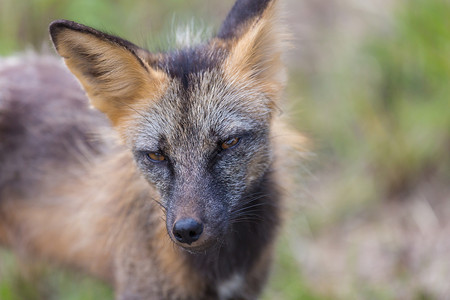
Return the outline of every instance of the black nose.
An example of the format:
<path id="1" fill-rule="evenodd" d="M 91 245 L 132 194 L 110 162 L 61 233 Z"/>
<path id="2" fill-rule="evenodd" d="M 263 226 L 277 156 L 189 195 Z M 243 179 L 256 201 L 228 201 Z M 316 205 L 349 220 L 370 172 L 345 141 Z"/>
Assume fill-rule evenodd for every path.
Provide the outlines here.
<path id="1" fill-rule="evenodd" d="M 191 218 L 186 218 L 177 221 L 174 225 L 173 230 L 173 234 L 178 241 L 185 244 L 190 244 L 198 240 L 201 235 L 203 231 L 203 225 L 195 220 Z"/>

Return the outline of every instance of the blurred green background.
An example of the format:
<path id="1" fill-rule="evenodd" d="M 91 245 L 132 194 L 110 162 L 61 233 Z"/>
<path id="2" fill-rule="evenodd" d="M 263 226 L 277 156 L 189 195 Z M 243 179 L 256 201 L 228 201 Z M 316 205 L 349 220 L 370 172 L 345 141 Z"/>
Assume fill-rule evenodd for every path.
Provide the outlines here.
<path id="1" fill-rule="evenodd" d="M 293 36 L 293 46 L 286 57 L 290 78 L 284 111 L 294 125 L 310 139 L 313 145 L 298 172 L 298 188 L 292 201 L 287 203 L 289 215 L 279 243 L 273 274 L 263 299 L 448 299 L 450 290 L 450 136 L 450 2 L 445 0 L 284 0 L 285 21 Z M 50 52 L 47 27 L 52 20 L 62 18 L 74 20 L 126 38 L 139 45 L 158 49 L 169 43 L 167 37 L 178 24 L 189 24 L 194 15 L 196 24 L 208 24 L 217 29 L 232 4 L 233 0 L 165 0 L 0 0 L 0 56 L 10 56 L 26 51 Z M 37 299 L 113 299 L 113 294 L 109 287 L 84 275 L 36 263 L 20 261 L 6 249 L 0 249 L 0 300 Z"/>

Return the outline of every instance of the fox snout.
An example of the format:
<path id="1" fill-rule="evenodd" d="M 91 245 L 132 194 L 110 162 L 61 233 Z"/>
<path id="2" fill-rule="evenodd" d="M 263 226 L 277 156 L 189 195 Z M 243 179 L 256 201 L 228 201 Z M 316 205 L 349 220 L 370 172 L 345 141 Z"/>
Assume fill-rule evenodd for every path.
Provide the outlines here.
<path id="1" fill-rule="evenodd" d="M 203 232 L 203 223 L 192 218 L 182 218 L 174 223 L 172 231 L 173 235 L 177 241 L 181 244 L 185 244 L 190 245 L 198 240 L 201 236 Z"/>
<path id="2" fill-rule="evenodd" d="M 196 252 L 197 251 L 203 251 L 213 246 L 218 241 L 222 239 L 223 229 L 211 223 L 200 219 L 196 217 L 186 216 L 179 217 L 173 222 L 167 223 L 168 233 L 173 242 L 174 242 L 179 246 L 187 250 Z"/>
<path id="3" fill-rule="evenodd" d="M 223 239 L 227 230 L 226 213 L 224 207 L 216 211 L 217 207 L 206 209 L 204 205 L 205 201 L 198 201 L 198 203 L 187 205 L 179 204 L 173 209 L 168 208 L 166 219 L 166 225 L 169 236 L 178 246 L 191 251 L 202 251 L 211 247 L 219 241 Z"/>
<path id="4" fill-rule="evenodd" d="M 166 207 L 166 227 L 169 235 L 173 242 L 179 246 L 188 250 L 195 251 L 205 250 L 224 238 L 227 231 L 227 213 L 228 207 L 226 197 L 220 197 L 216 189 L 210 181 L 206 186 L 195 180 L 187 184 L 175 184 L 173 195 L 165 199 Z"/>

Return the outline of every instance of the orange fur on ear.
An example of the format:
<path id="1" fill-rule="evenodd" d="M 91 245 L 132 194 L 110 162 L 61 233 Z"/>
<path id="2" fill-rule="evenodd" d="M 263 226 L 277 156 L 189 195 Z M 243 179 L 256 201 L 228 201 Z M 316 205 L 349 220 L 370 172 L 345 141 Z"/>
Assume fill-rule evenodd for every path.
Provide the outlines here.
<path id="1" fill-rule="evenodd" d="M 61 20 L 53 22 L 50 28 L 50 32 L 57 51 L 64 59 L 66 64 L 70 70 L 79 80 L 86 92 L 93 106 L 103 112 L 110 118 L 114 125 L 118 125 L 123 118 L 137 109 L 142 105 L 147 104 L 149 99 L 155 99 L 162 93 L 167 76 L 162 72 L 152 68 L 138 56 L 143 50 L 132 44 L 119 38 L 105 34 L 88 27 L 69 21 Z"/>
<path id="2" fill-rule="evenodd" d="M 255 81 L 257 85 L 261 87 L 262 91 L 268 95 L 271 99 L 278 99 L 286 81 L 285 70 L 281 58 L 283 50 L 286 45 L 285 41 L 287 36 L 276 20 L 277 14 L 276 3 L 272 0 L 260 16 L 256 16 L 243 24 L 239 31 L 239 35 L 225 41 L 229 49 L 229 54 L 225 63 L 225 73 L 230 80 L 235 81 Z"/>

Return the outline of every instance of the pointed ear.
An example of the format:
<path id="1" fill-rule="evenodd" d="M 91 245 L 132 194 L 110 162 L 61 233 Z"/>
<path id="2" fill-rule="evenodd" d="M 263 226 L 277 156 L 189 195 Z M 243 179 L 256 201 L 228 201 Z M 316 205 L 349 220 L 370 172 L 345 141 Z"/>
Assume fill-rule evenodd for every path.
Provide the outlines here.
<path id="1" fill-rule="evenodd" d="M 143 102 L 156 97 L 162 92 L 167 76 L 162 71 L 158 71 L 150 67 L 140 56 L 144 53 L 150 54 L 129 42 L 114 36 L 109 35 L 83 25 L 74 22 L 63 20 L 58 20 L 51 23 L 50 28 L 50 35 L 57 51 L 64 59 L 66 64 L 70 70 L 79 80 L 87 93 L 93 106 L 106 114 L 115 125 L 135 107 Z"/>
<path id="2" fill-rule="evenodd" d="M 223 42 L 229 50 L 225 65 L 225 72 L 230 79 L 234 80 L 245 81 L 254 80 L 269 97 L 274 100 L 279 97 L 285 82 L 286 78 L 281 58 L 282 53 L 286 45 L 286 35 L 278 19 L 276 0 L 237 0 L 218 33 L 217 38 Z"/>

